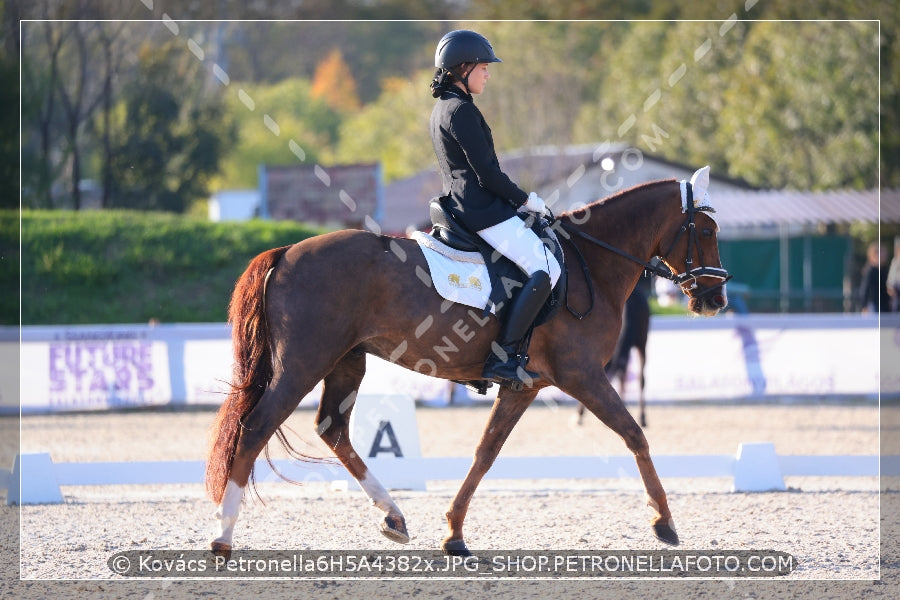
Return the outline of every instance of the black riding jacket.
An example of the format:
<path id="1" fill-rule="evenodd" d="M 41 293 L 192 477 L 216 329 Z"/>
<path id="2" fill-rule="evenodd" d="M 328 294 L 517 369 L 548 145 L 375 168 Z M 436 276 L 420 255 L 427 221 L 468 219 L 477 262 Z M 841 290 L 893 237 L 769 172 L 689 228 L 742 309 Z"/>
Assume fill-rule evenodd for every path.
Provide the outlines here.
<path id="1" fill-rule="evenodd" d="M 491 131 L 470 95 L 455 87 L 441 94 L 435 105 L 430 120 L 430 132 L 442 178 L 442 203 L 456 218 L 472 231 L 477 231 L 500 223 L 516 215 L 516 209 L 526 202 L 528 195 L 515 184 L 502 172 L 494 147 Z"/>

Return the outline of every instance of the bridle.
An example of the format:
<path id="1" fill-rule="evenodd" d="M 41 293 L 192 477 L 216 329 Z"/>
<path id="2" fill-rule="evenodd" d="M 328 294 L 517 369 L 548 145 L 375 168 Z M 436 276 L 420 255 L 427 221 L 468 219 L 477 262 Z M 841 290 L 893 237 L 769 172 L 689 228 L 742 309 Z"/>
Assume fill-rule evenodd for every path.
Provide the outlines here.
<path id="1" fill-rule="evenodd" d="M 665 261 L 683 235 L 687 233 L 688 248 L 685 263 L 685 271 L 675 275 L 665 262 L 651 263 L 643 260 L 571 226 L 560 220 L 556 219 L 552 228 L 556 229 L 557 225 L 566 232 L 611 251 L 641 265 L 652 274 L 674 282 L 691 298 L 701 298 L 717 290 L 733 277 L 724 269 L 705 265 L 702 249 L 697 241 L 695 215 L 699 212 L 716 212 L 711 206 L 695 206 L 693 200 L 693 191 L 690 182 L 684 182 L 686 195 L 686 218 L 674 240 L 661 258 Z M 586 313 L 579 313 L 570 306 L 567 299 L 567 308 L 571 314 L 580 320 L 586 317 L 592 311 L 594 303 L 594 291 L 586 260 L 577 245 L 572 242 L 571 238 L 567 238 L 575 252 L 587 282 L 590 298 L 590 304 Z M 696 281 L 701 277 L 710 277 L 721 280 L 716 284 L 695 292 L 700 287 Z M 695 248 L 698 255 L 700 266 L 691 268 Z"/>
<path id="2" fill-rule="evenodd" d="M 722 286 L 733 277 L 725 269 L 706 266 L 703 259 L 703 251 L 697 241 L 696 225 L 694 221 L 695 213 L 704 212 L 710 213 L 716 211 L 710 206 L 694 206 L 692 185 L 685 181 L 686 205 L 686 220 L 666 252 L 662 255 L 663 259 L 667 258 L 683 234 L 688 231 L 688 249 L 685 262 L 686 271 L 678 275 L 672 274 L 666 266 L 666 270 L 671 274 L 669 278 L 684 290 L 693 290 L 699 287 L 696 280 L 700 277 L 709 277 L 720 279 L 720 283 L 710 287 L 691 297 L 700 297 Z M 690 268 L 693 263 L 693 251 L 696 246 L 700 267 Z M 690 282 L 689 288 L 684 286 Z"/>

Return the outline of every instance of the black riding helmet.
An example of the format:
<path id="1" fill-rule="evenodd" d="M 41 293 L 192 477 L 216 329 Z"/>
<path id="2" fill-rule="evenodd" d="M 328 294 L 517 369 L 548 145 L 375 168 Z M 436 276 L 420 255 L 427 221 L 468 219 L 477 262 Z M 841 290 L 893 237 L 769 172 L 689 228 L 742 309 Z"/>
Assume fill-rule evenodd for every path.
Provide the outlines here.
<path id="1" fill-rule="evenodd" d="M 495 54 L 489 41 L 482 35 L 470 30 L 454 30 L 443 36 L 437 46 L 435 54 L 435 67 L 449 70 L 453 67 L 463 63 L 483 63 L 502 62 Z"/>

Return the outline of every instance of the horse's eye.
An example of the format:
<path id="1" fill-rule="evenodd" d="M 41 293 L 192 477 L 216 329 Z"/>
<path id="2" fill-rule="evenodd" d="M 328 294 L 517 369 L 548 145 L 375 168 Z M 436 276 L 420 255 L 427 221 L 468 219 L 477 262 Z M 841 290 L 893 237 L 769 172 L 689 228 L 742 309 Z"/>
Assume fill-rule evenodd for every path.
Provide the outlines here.
<path id="1" fill-rule="evenodd" d="M 710 228 L 704 228 L 700 231 L 704 237 L 709 238 L 713 237 L 714 233 L 714 230 Z"/>

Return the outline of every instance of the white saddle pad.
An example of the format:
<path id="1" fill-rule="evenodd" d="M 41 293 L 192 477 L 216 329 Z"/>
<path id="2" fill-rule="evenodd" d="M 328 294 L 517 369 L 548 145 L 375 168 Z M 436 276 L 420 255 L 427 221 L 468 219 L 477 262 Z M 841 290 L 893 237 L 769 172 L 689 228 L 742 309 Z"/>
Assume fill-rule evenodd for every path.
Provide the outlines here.
<path id="1" fill-rule="evenodd" d="M 487 269 L 482 255 L 478 252 L 465 252 L 449 247 L 430 235 L 417 231 L 409 236 L 416 241 L 424 254 L 429 267 L 431 278 L 435 288 L 442 297 L 451 301 L 480 309 L 488 305 L 491 291 L 491 285 Z"/>

